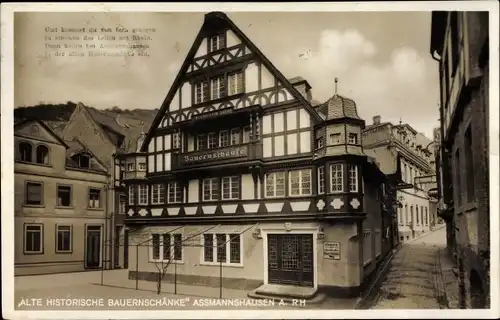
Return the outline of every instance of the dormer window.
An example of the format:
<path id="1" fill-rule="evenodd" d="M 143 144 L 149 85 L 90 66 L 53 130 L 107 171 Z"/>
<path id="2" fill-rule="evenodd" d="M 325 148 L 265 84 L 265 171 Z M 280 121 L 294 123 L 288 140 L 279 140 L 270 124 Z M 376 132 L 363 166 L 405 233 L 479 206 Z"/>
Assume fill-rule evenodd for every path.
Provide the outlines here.
<path id="1" fill-rule="evenodd" d="M 77 164 L 79 168 L 88 169 L 90 168 L 90 156 L 86 154 L 82 153 L 83 154 L 78 154 L 72 157 L 72 158 Z"/>
<path id="2" fill-rule="evenodd" d="M 358 143 L 357 139 L 358 140 L 357 134 L 353 133 L 349 133 L 348 138 L 348 143 L 351 144 L 356 144 Z"/>
<path id="3" fill-rule="evenodd" d="M 216 35 L 209 38 L 209 46 L 210 52 L 213 52 L 222 49 L 226 47 L 225 35 L 224 33 L 220 33 Z"/>

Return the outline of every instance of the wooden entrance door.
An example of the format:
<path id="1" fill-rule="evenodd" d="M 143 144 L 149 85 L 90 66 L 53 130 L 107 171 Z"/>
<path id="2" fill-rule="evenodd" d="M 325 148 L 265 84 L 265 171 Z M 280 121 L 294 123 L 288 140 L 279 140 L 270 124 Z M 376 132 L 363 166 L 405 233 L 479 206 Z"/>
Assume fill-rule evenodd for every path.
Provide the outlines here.
<path id="1" fill-rule="evenodd" d="M 277 284 L 285 284 L 301 286 L 314 286 L 313 239 L 312 234 L 268 234 L 268 283 Z"/>
<path id="2" fill-rule="evenodd" d="M 85 266 L 88 268 L 99 268 L 100 264 L 101 239 L 101 226 L 88 226 L 86 234 L 86 258 L 85 256 L 86 261 Z"/>

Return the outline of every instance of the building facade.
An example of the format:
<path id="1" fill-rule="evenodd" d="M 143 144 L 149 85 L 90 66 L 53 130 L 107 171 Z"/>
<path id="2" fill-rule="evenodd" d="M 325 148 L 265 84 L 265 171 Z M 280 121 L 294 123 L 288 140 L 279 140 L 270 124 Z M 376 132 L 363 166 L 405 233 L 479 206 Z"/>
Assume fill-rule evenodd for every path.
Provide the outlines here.
<path id="1" fill-rule="evenodd" d="M 440 214 L 446 221 L 450 248 L 457 261 L 459 272 L 459 291 L 462 308 L 488 308 L 490 304 L 489 297 L 489 257 L 490 253 L 489 224 L 489 150 L 488 146 L 489 68 L 489 12 L 432 12 L 431 54 L 439 65 L 441 101 L 440 110 L 441 125 L 440 166 L 442 173 L 442 179 L 440 192 L 442 207 Z"/>
<path id="2" fill-rule="evenodd" d="M 358 117 L 355 102 L 336 94 L 326 102 L 312 107 L 310 86 L 303 78 L 286 79 L 236 25 L 224 13 L 214 12 L 208 14 L 170 90 L 147 135 L 137 141 L 137 150 L 116 157 L 127 171 L 123 180 L 128 189 L 126 225 L 130 228 L 129 273 L 131 278 L 156 281 L 160 266 L 167 266 L 167 277 L 192 284 L 219 285 L 221 274 L 224 287 L 270 290 L 269 284 L 308 287 L 312 295 L 319 291 L 356 293 L 390 248 L 390 214 L 381 207 L 386 178 L 372 159 L 363 152 L 361 132 L 366 124 Z"/>
<path id="3" fill-rule="evenodd" d="M 429 196 L 428 191 L 431 185 L 435 183 L 435 178 L 433 148 L 429 148 L 433 142 L 407 124 L 394 125 L 389 122 L 381 122 L 380 116 L 375 116 L 371 125 L 367 126 L 363 132 L 363 146 L 366 154 L 372 156 L 379 162 L 381 170 L 387 175 L 391 177 L 394 185 L 399 185 L 396 192 L 396 196 L 399 206 L 397 212 L 398 242 L 408 241 L 428 231 L 436 221 L 434 220 L 437 201 Z"/>
<path id="4" fill-rule="evenodd" d="M 82 271 L 86 269 L 101 268 L 103 261 L 103 238 L 106 228 L 105 219 L 108 189 L 107 185 L 108 177 L 102 164 L 79 139 L 65 141 L 57 135 L 42 121 L 24 121 L 15 125 L 14 141 L 15 153 L 15 206 L 15 275 L 42 274 L 48 273 Z"/>

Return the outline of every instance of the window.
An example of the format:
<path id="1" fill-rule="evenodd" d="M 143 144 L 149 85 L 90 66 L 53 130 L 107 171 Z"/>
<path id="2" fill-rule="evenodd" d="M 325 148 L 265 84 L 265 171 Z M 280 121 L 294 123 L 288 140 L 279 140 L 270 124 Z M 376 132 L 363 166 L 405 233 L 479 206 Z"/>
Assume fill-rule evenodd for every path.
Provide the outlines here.
<path id="1" fill-rule="evenodd" d="M 416 214 L 416 224 L 418 225 L 420 224 L 420 220 L 419 211 L 418 205 L 415 206 Z"/>
<path id="2" fill-rule="evenodd" d="M 39 145 L 36 149 L 36 162 L 39 164 L 48 164 L 49 162 L 49 148 L 43 145 Z"/>
<path id="3" fill-rule="evenodd" d="M 319 138 L 317 138 L 316 141 L 315 146 L 316 144 L 316 149 L 319 149 L 324 147 L 323 138 L 321 137 Z"/>
<path id="4" fill-rule="evenodd" d="M 146 171 L 146 163 L 140 163 L 138 164 L 139 168 L 139 171 Z"/>
<path id="5" fill-rule="evenodd" d="M 311 195 L 311 169 L 304 169 L 302 170 L 293 170 L 289 171 L 290 195 L 291 196 Z"/>
<path id="6" fill-rule="evenodd" d="M 134 205 L 136 201 L 135 198 L 135 187 L 134 185 L 130 185 L 129 188 L 129 205 Z"/>
<path id="7" fill-rule="evenodd" d="M 209 44 L 210 52 L 213 52 L 222 49 L 226 47 L 225 38 L 224 32 L 209 38 Z"/>
<path id="8" fill-rule="evenodd" d="M 71 190 L 72 192 L 71 186 L 57 186 L 57 206 L 62 207 L 67 207 L 71 206 Z"/>
<path id="9" fill-rule="evenodd" d="M 202 103 L 208 101 L 209 97 L 208 85 L 208 81 L 206 80 L 200 82 L 195 84 L 195 98 L 196 103 Z"/>
<path id="10" fill-rule="evenodd" d="M 235 72 L 237 73 L 233 73 L 228 76 L 229 88 L 229 95 L 233 95 L 241 93 L 245 92 L 244 91 L 244 81 L 243 72 Z"/>
<path id="11" fill-rule="evenodd" d="M 371 241 L 372 243 L 371 234 L 371 230 L 364 230 L 363 245 L 363 260 L 364 264 L 365 264 L 369 263 L 372 259 L 372 250 Z"/>
<path id="12" fill-rule="evenodd" d="M 204 134 L 197 136 L 197 150 L 205 150 L 207 147 L 207 136 Z"/>
<path id="13" fill-rule="evenodd" d="M 27 182 L 26 185 L 26 194 L 25 204 L 28 205 L 43 205 L 43 185 L 42 183 L 34 182 Z"/>
<path id="14" fill-rule="evenodd" d="M 473 202 L 475 197 L 474 171 L 473 156 L 473 146 L 471 129 L 470 125 L 465 132 L 464 147 L 465 164 L 466 184 L 466 195 L 467 203 Z"/>
<path id="15" fill-rule="evenodd" d="M 89 208 L 101 208 L 100 198 L 101 192 L 101 190 L 97 189 L 90 189 L 89 192 Z"/>
<path id="16" fill-rule="evenodd" d="M 133 163 L 129 163 L 127 166 L 127 171 L 132 172 L 130 171 L 135 171 L 135 164 Z"/>
<path id="17" fill-rule="evenodd" d="M 148 203 L 148 186 L 144 184 L 142 184 L 138 186 L 138 204 L 141 205 L 147 205 Z"/>
<path id="18" fill-rule="evenodd" d="M 413 206 L 410 206 L 410 215 L 411 219 L 410 220 L 410 225 L 413 221 L 413 216 L 414 218 L 413 213 Z"/>
<path id="19" fill-rule="evenodd" d="M 175 234 L 166 233 L 164 234 L 152 234 L 152 244 L 150 250 L 150 260 L 157 261 L 169 261 L 172 259 L 173 262 L 182 262 L 183 250 L 183 245 L 182 234 L 175 233 Z"/>
<path id="20" fill-rule="evenodd" d="M 349 165 L 349 187 L 350 192 L 358 192 L 358 166 L 356 165 Z"/>
<path id="21" fill-rule="evenodd" d="M 211 79 L 211 84 L 212 100 L 218 99 L 224 97 L 225 95 L 225 85 L 224 76 L 220 76 Z"/>
<path id="22" fill-rule="evenodd" d="M 323 194 L 325 191 L 325 182 L 324 171 L 324 167 L 318 167 L 318 194 Z"/>
<path id="23" fill-rule="evenodd" d="M 403 215 L 402 208 L 398 208 L 397 211 L 398 211 L 397 216 L 398 214 L 398 225 L 404 225 L 404 223 L 403 219 L 404 219 Z"/>
<path id="24" fill-rule="evenodd" d="M 275 172 L 271 173 L 267 173 L 265 177 L 266 193 L 266 197 L 284 197 L 285 195 L 285 172 Z"/>
<path id="25" fill-rule="evenodd" d="M 29 143 L 25 142 L 21 142 L 19 145 L 19 147 L 20 157 L 21 161 L 30 162 L 32 162 L 32 145 Z"/>
<path id="26" fill-rule="evenodd" d="M 152 200 L 152 204 L 164 204 L 165 198 L 165 188 L 164 184 L 154 184 L 151 186 Z"/>
<path id="27" fill-rule="evenodd" d="M 43 225 L 38 225 L 32 224 L 30 225 L 28 224 L 24 226 L 24 249 L 25 253 L 43 253 Z"/>
<path id="28" fill-rule="evenodd" d="M 216 133 L 213 132 L 208 134 L 208 139 L 207 143 L 208 149 L 218 148 L 218 141 Z"/>
<path id="29" fill-rule="evenodd" d="M 80 168 L 86 168 L 86 169 L 90 168 L 90 156 L 89 156 L 85 154 L 81 154 L 77 155 L 75 160 Z"/>
<path id="30" fill-rule="evenodd" d="M 422 220 L 423 224 L 426 225 L 428 224 L 426 215 L 424 211 L 424 207 L 422 206 L 421 205 L 421 210 L 420 210 L 422 217 L 423 215 Z"/>
<path id="31" fill-rule="evenodd" d="M 336 193 L 343 192 L 343 165 L 341 164 L 331 164 L 330 167 L 331 188 L 331 193 Z"/>
<path id="32" fill-rule="evenodd" d="M 455 154 L 454 169 L 454 173 L 455 179 L 454 188 L 457 206 L 460 206 L 462 201 L 461 196 L 461 182 L 460 161 L 460 154 L 459 150 L 456 150 Z"/>
<path id="33" fill-rule="evenodd" d="M 429 224 L 428 219 L 429 221 L 428 211 L 428 207 L 425 207 L 425 224 L 427 225 Z"/>
<path id="34" fill-rule="evenodd" d="M 375 238 L 375 254 L 377 258 L 381 253 L 381 242 L 382 240 L 381 235 L 381 231 L 379 230 L 375 230 L 375 234 L 374 232 Z"/>
<path id="35" fill-rule="evenodd" d="M 404 168 L 402 174 L 402 178 L 403 182 L 407 182 L 406 183 L 408 182 L 407 177 L 407 166 L 405 163 L 403 166 Z"/>
<path id="36" fill-rule="evenodd" d="M 180 147 L 180 133 L 178 132 L 176 132 L 172 134 L 172 149 L 179 149 Z"/>
<path id="37" fill-rule="evenodd" d="M 182 190 L 179 182 L 171 182 L 169 183 L 168 184 L 168 203 L 180 203 L 182 200 Z"/>
<path id="38" fill-rule="evenodd" d="M 215 234 L 203 234 L 203 263 L 212 263 L 217 264 L 221 263 L 226 264 L 241 264 L 241 256 L 242 246 L 240 234 L 228 234 L 219 233 Z"/>
<path id="39" fill-rule="evenodd" d="M 330 145 L 334 145 L 342 143 L 341 142 L 340 137 L 341 137 L 340 133 L 333 133 L 335 134 L 330 134 L 329 138 L 330 140 Z"/>
<path id="40" fill-rule="evenodd" d="M 355 144 L 359 143 L 357 141 L 357 134 L 353 133 L 349 133 L 348 136 L 348 143 L 351 144 Z"/>
<path id="41" fill-rule="evenodd" d="M 126 212 L 126 202 L 125 195 L 120 195 L 119 198 L 119 213 L 123 213 L 122 214 Z"/>
<path id="42" fill-rule="evenodd" d="M 240 180 L 239 176 L 233 176 L 229 177 L 223 177 L 222 180 L 222 199 L 226 200 L 233 199 L 238 199 L 240 194 Z"/>
<path id="43" fill-rule="evenodd" d="M 451 47 L 450 49 L 452 58 L 451 63 L 452 76 L 454 76 L 458 65 L 459 55 L 459 44 L 460 40 L 459 27 L 459 19 L 457 10 L 450 13 L 450 17 Z"/>
<path id="44" fill-rule="evenodd" d="M 414 184 L 413 173 L 413 168 L 410 167 L 409 170 L 409 178 L 410 178 L 409 182 L 410 184 Z"/>
<path id="45" fill-rule="evenodd" d="M 236 129 L 231 129 L 231 138 L 230 143 L 231 145 L 235 145 L 240 144 L 240 129 L 238 128 L 234 128 Z"/>
<path id="46" fill-rule="evenodd" d="M 72 227 L 70 226 L 59 226 L 58 224 L 57 229 L 56 250 L 57 253 L 68 253 L 72 251 Z"/>
<path id="47" fill-rule="evenodd" d="M 225 130 L 224 130 L 220 132 L 219 137 L 219 141 L 220 147 L 227 147 L 229 144 L 229 131 Z"/>
<path id="48" fill-rule="evenodd" d="M 211 178 L 207 179 L 203 179 L 203 200 L 206 201 L 218 200 L 219 198 L 219 190 L 218 179 L 216 178 Z"/>
<path id="49" fill-rule="evenodd" d="M 248 126 L 244 128 L 243 133 L 243 143 L 249 143 L 251 139 L 251 128 Z"/>

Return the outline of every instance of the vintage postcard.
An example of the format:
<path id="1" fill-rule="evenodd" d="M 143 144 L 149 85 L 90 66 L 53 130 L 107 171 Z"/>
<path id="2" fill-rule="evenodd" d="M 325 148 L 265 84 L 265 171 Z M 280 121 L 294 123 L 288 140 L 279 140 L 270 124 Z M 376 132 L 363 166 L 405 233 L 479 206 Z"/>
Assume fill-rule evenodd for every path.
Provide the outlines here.
<path id="1" fill-rule="evenodd" d="M 1 111 L 2 211 L 2 308 L 6 319 L 29 318 L 280 318 L 498 318 L 498 311 L 498 165 L 498 56 L 499 4 L 494 1 L 446 2 L 272 3 L 92 3 L 2 4 L 2 107 Z"/>

